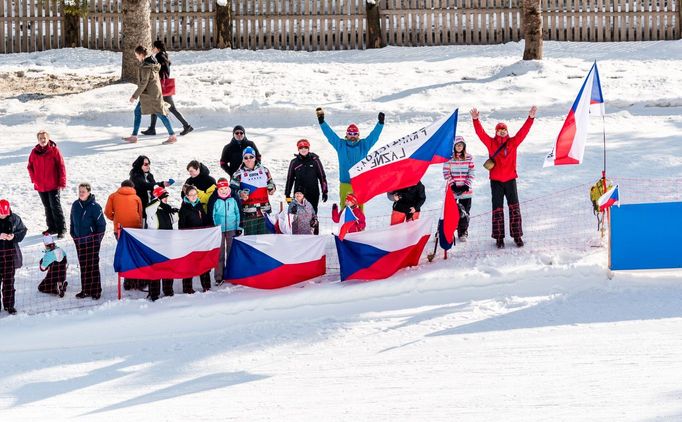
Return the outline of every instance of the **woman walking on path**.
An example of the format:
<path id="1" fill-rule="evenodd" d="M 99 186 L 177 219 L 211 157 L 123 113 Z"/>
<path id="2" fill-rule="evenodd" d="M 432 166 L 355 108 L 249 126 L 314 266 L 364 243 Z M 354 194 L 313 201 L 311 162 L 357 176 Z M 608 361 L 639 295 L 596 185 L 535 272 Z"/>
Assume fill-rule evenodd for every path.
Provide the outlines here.
<path id="1" fill-rule="evenodd" d="M 152 52 L 160 66 L 159 77 L 161 81 L 170 78 L 170 67 L 171 63 L 163 41 L 157 40 L 153 44 Z M 183 125 L 183 129 L 179 135 L 183 136 L 194 130 L 193 127 L 189 124 L 180 112 L 176 109 L 172 95 L 163 96 L 163 101 L 170 105 L 169 110 Z M 156 135 L 155 125 L 156 127 L 157 118 L 156 114 L 152 114 L 149 128 L 140 132 L 145 135 Z"/>
<path id="2" fill-rule="evenodd" d="M 132 135 L 122 139 L 126 142 L 131 143 L 135 143 L 139 140 L 137 135 L 140 127 L 142 114 L 154 114 L 160 119 L 168 131 L 169 137 L 163 144 L 172 144 L 178 141 L 167 116 L 168 110 L 168 105 L 163 101 L 159 75 L 160 66 L 155 58 L 152 56 L 147 57 L 148 53 L 146 48 L 142 46 L 138 46 L 135 50 L 136 57 L 140 63 L 138 70 L 137 89 L 130 98 L 130 104 L 139 99 L 134 112 L 134 125 Z"/>

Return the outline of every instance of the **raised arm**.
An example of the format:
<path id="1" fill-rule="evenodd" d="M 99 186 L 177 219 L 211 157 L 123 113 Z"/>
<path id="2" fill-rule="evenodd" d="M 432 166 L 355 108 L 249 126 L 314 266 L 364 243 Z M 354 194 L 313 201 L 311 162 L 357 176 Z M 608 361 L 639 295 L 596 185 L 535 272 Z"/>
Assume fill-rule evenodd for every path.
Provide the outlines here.
<path id="1" fill-rule="evenodd" d="M 534 120 L 537 110 L 537 106 L 532 106 L 529 112 L 528 117 L 524 124 L 516 134 L 513 138 L 513 143 L 518 146 L 522 143 L 529 132 Z"/>

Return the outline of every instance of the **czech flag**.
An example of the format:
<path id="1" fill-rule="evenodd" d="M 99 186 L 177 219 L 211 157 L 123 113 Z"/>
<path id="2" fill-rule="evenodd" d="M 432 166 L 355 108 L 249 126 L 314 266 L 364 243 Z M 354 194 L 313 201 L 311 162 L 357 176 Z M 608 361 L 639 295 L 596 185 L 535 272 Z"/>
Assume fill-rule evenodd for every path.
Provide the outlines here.
<path id="1" fill-rule="evenodd" d="M 358 219 L 351 208 L 346 206 L 342 211 L 340 216 L 339 225 L 339 237 L 342 241 L 349 231 L 352 226 L 354 226 Z"/>
<path id="2" fill-rule="evenodd" d="M 159 279 L 190 278 L 204 273 L 215 267 L 219 257 L 221 240 L 221 231 L 219 226 L 205 229 L 183 230 L 150 230 L 125 228 L 121 231 L 114 257 L 114 268 L 122 277 L 149 280 Z"/>
<path id="3" fill-rule="evenodd" d="M 292 234 L 292 224 L 295 219 L 295 215 L 288 214 L 288 209 L 285 209 L 276 214 L 272 213 L 266 213 L 264 222 L 267 230 L 273 234 Z"/>
<path id="4" fill-rule="evenodd" d="M 365 203 L 375 196 L 415 185 L 421 180 L 429 165 L 446 162 L 451 158 L 457 123 L 458 109 L 451 114 L 428 126 L 420 129 L 401 138 L 375 148 L 362 160 L 349 170 L 353 191 L 359 203 Z"/>
<path id="5" fill-rule="evenodd" d="M 274 289 L 288 286 L 326 274 L 326 257 L 325 248 L 327 237 L 312 235 L 281 235 L 267 234 L 238 237 L 234 237 L 224 274 L 224 279 L 229 282 L 259 289 Z"/>
<path id="6" fill-rule="evenodd" d="M 340 265 L 342 281 L 353 279 L 367 280 L 384 279 L 389 277 L 402 268 L 418 265 L 423 250 L 430 236 L 431 228 L 431 219 L 426 218 L 415 220 L 392 226 L 380 231 L 366 231 L 354 233 L 348 233 L 343 240 L 335 237 L 336 246 Z"/>
<path id="7" fill-rule="evenodd" d="M 446 189 L 444 203 L 440 220 L 438 226 L 438 238 L 440 247 L 444 250 L 449 250 L 455 244 L 455 231 L 457 230 L 460 216 L 459 208 L 454 195 L 449 185 L 446 185 Z"/>
<path id="8" fill-rule="evenodd" d="M 610 207 L 614 205 L 620 206 L 619 197 L 619 190 L 617 184 L 603 194 L 597 201 L 597 205 L 599 206 L 599 211 L 601 212 Z"/>
<path id="9" fill-rule="evenodd" d="M 586 141 L 590 114 L 605 115 L 604 102 L 596 61 L 588 74 L 567 116 L 563 126 L 558 136 L 553 150 L 547 155 L 543 167 L 563 165 L 578 164 L 582 163 Z"/>

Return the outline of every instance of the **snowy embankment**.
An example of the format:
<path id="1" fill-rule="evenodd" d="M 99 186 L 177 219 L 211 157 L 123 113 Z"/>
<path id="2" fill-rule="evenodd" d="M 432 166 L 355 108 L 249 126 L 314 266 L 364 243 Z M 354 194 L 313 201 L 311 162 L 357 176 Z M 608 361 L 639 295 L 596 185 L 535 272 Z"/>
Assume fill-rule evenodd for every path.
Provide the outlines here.
<path id="1" fill-rule="evenodd" d="M 522 45 L 420 48 L 318 53 L 223 51 L 172 53 L 178 86 L 177 105 L 197 130 L 173 146 L 160 146 L 161 136 L 132 145 L 119 144 L 132 123 L 132 109 L 127 103 L 133 86 L 113 85 L 74 95 L 33 100 L 22 97 L 0 99 L 2 193 L 26 222 L 33 244 L 44 223 L 39 201 L 24 170 L 37 128 L 48 128 L 66 156 L 70 183 L 62 199 L 67 210 L 79 181 L 91 181 L 101 204 L 126 175 L 137 154 L 149 154 L 156 179 L 184 180 L 186 163 L 194 157 L 208 164 L 215 176 L 222 174 L 216 162 L 233 125 L 242 124 L 261 148 L 280 188 L 297 138 L 308 138 L 328 169 L 332 200 L 338 196 L 336 159 L 315 123 L 314 107 L 325 106 L 329 123 L 338 131 L 354 120 L 366 134 L 380 110 L 388 115 L 383 139 L 398 137 L 460 107 L 459 129 L 479 165 L 472 215 L 480 215 L 470 230 L 472 243 L 455 247 L 451 259 L 407 270 L 388 280 L 369 283 L 336 283 L 332 280 L 269 292 L 224 287 L 208 294 L 178 295 L 152 304 L 142 300 L 111 301 L 90 309 L 1 317 L 0 409 L 7 420 L 65 419 L 84 415 L 87 420 L 135 419 L 256 420 L 681 420 L 682 290 L 679 271 L 619 273 L 610 281 L 606 274 L 606 250 L 590 247 L 594 232 L 576 246 L 575 234 L 593 230 L 593 216 L 582 208 L 587 191 L 553 196 L 553 192 L 590 183 L 601 174 L 601 122 L 594 120 L 583 166 L 542 170 L 541 165 L 593 59 L 598 59 L 605 99 L 609 174 L 619 180 L 625 202 L 680 199 L 682 104 L 681 42 L 602 44 L 545 43 L 546 59 L 539 63 L 520 62 Z M 531 104 L 540 106 L 539 118 L 519 152 L 520 199 L 545 198 L 525 205 L 526 248 L 496 251 L 489 238 L 489 195 L 481 145 L 475 138 L 467 110 L 478 106 L 486 129 L 501 119 L 517 130 Z M 113 53 L 67 50 L 2 57 L 0 72 L 33 69 L 42 72 L 105 76 L 118 73 L 119 56 Z M 441 190 L 439 168 L 426 174 L 428 209 L 437 209 Z M 384 197 L 368 203 L 368 213 L 378 227 L 390 208 Z M 677 184 L 662 189 L 656 181 L 665 177 Z M 331 202 L 322 205 L 321 214 L 328 215 Z"/>

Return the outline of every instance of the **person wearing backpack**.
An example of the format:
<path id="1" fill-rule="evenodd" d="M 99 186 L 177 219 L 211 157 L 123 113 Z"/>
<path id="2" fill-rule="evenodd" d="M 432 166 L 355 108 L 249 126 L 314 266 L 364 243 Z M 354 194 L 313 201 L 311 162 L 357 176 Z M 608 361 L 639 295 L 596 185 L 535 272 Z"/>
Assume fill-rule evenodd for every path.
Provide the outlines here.
<path id="1" fill-rule="evenodd" d="M 497 248 L 504 248 L 505 229 L 504 224 L 504 200 L 506 196 L 510 217 L 510 233 L 518 247 L 524 247 L 522 225 L 522 218 L 519 204 L 516 180 L 518 176 L 516 166 L 518 148 L 529 132 L 537 112 L 537 108 L 534 104 L 530 110 L 527 119 L 521 128 L 515 135 L 510 137 L 506 123 L 498 123 L 495 128 L 495 136 L 491 137 L 485 132 L 479 119 L 480 113 L 475 107 L 470 111 L 475 131 L 479 138 L 487 148 L 490 158 L 484 165 L 490 172 L 490 181 L 492 197 L 492 236 L 496 241 Z"/>

